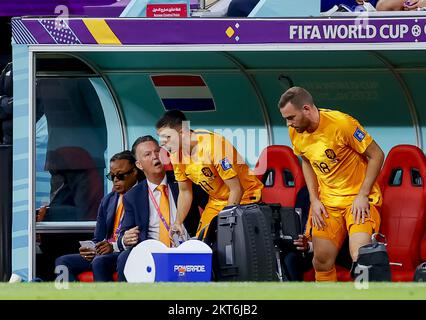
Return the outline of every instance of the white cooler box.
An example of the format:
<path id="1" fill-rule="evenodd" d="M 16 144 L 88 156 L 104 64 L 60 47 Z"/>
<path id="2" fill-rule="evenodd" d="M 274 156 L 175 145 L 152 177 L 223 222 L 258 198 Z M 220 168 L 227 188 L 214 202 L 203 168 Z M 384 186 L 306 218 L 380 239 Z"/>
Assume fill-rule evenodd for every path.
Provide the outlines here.
<path id="1" fill-rule="evenodd" d="M 132 249 L 127 260 L 124 270 L 124 275 L 129 283 L 143 283 L 162 282 L 176 282 L 180 281 L 189 282 L 206 282 L 211 281 L 212 267 L 212 251 L 210 247 L 202 241 L 196 240 L 190 240 L 183 243 L 178 248 L 168 248 L 162 242 L 150 239 L 142 242 Z"/>

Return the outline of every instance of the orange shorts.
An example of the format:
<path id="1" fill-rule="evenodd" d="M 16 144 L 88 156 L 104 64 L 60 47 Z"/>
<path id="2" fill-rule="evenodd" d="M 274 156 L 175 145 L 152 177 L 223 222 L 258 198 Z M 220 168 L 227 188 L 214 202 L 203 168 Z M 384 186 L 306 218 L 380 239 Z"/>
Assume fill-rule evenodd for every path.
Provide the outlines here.
<path id="1" fill-rule="evenodd" d="M 321 238 L 330 240 L 340 249 L 348 233 L 350 235 L 354 233 L 363 232 L 367 233 L 371 236 L 374 232 L 378 232 L 380 225 L 380 215 L 377 207 L 370 204 L 370 217 L 365 219 L 364 223 L 356 224 L 351 211 L 351 207 L 343 208 L 330 207 L 324 206 L 329 216 L 327 219 L 323 215 L 326 225 L 324 229 L 320 230 L 312 226 L 311 217 L 311 213 L 310 211 L 305 234 L 309 236 Z"/>

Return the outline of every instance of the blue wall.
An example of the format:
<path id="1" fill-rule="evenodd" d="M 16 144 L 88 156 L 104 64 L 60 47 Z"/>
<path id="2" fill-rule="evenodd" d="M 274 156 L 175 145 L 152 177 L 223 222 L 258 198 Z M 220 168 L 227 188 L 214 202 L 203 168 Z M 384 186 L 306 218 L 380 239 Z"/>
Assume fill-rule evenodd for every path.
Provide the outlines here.
<path id="1" fill-rule="evenodd" d="M 13 79 L 14 91 L 13 139 L 13 215 L 12 238 L 12 272 L 18 274 L 25 280 L 28 278 L 29 264 L 29 194 L 29 111 L 28 105 L 29 61 L 29 55 L 27 46 L 19 45 L 13 45 L 13 51 L 14 75 Z M 15 89 L 20 87 L 20 91 Z"/>

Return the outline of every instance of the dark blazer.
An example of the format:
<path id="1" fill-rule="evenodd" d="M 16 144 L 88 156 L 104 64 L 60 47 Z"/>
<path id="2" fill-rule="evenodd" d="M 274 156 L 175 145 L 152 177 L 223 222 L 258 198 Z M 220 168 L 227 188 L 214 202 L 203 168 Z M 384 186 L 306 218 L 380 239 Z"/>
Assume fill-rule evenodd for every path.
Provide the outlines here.
<path id="1" fill-rule="evenodd" d="M 148 238 L 149 214 L 149 200 L 147 179 L 145 179 L 126 193 L 123 198 L 125 211 L 124 217 L 121 225 L 119 238 L 118 239 L 118 246 L 120 250 L 124 250 L 122 243 L 122 237 L 124 236 L 124 232 L 138 225 L 140 231 L 139 238 L 140 243 Z M 198 207 L 204 208 L 208 200 L 208 195 L 197 186 L 193 184 L 193 202 L 189 212 L 184 222 L 185 227 L 191 236 L 195 235 L 196 228 L 200 219 L 200 215 Z M 169 188 L 176 204 L 179 192 L 178 184 L 175 179 L 173 171 L 167 171 L 166 174 Z"/>
<path id="2" fill-rule="evenodd" d="M 228 7 L 227 16 L 230 17 L 247 17 L 257 4 L 258 4 L 259 0 L 232 0 Z"/>
<path id="3" fill-rule="evenodd" d="M 111 237 L 113 230 L 114 223 L 117 204 L 119 198 L 119 194 L 115 192 L 111 192 L 105 196 L 102 200 L 98 210 L 97 220 L 94 235 L 93 241 L 96 243 L 102 241 Z"/>

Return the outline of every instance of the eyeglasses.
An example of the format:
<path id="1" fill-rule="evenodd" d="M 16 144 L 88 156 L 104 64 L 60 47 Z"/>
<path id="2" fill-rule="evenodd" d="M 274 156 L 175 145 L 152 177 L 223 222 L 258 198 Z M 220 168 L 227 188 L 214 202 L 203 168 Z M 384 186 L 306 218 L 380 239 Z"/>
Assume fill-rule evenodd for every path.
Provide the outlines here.
<path id="1" fill-rule="evenodd" d="M 128 171 L 128 172 L 123 173 L 113 174 L 111 172 L 106 175 L 106 178 L 112 181 L 116 178 L 119 180 L 125 180 L 126 176 L 127 176 L 133 172 L 135 168 L 133 168 Z"/>

